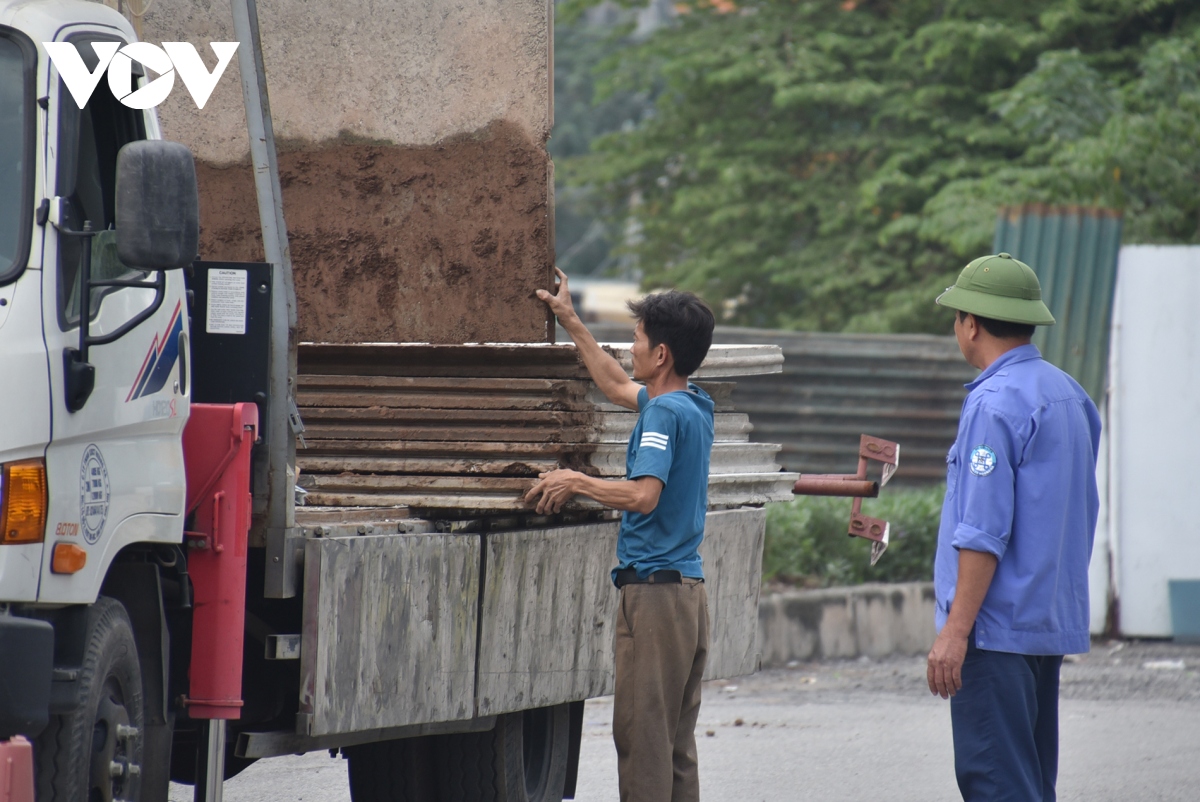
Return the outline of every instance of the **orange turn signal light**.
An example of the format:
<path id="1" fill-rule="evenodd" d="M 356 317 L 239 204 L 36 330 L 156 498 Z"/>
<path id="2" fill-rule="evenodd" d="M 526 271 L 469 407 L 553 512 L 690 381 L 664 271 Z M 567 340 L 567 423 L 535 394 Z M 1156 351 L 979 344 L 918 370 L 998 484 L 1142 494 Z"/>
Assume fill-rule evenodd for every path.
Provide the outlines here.
<path id="1" fill-rule="evenodd" d="M 72 543 L 59 542 L 54 546 L 51 567 L 52 572 L 56 574 L 73 574 L 83 569 L 86 563 L 87 553 L 84 549 Z"/>
<path id="2" fill-rule="evenodd" d="M 0 471 L 0 544 L 23 544 L 44 542 L 48 503 L 46 470 L 44 460 L 34 459 L 5 463 Z"/>

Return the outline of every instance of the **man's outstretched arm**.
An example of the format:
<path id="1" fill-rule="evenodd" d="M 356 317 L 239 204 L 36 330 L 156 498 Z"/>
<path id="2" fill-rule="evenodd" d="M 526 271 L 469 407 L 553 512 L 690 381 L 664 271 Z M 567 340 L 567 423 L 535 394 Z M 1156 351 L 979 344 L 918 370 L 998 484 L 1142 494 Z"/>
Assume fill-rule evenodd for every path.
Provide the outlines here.
<path id="1" fill-rule="evenodd" d="M 637 411 L 638 407 L 637 399 L 641 386 L 630 378 L 617 360 L 602 349 L 585 326 L 574 309 L 569 293 L 567 276 L 556 267 L 555 271 L 559 279 L 557 293 L 553 295 L 544 289 L 537 290 L 537 297 L 547 303 L 563 327 L 572 338 L 585 365 L 594 382 L 612 403 Z"/>
<path id="2" fill-rule="evenodd" d="M 526 503 L 536 504 L 536 513 L 541 514 L 550 514 L 559 512 L 563 505 L 576 495 L 584 495 L 610 508 L 647 514 L 656 509 L 663 486 L 661 479 L 651 476 L 645 476 L 630 480 L 606 480 L 593 477 L 571 470 L 558 470 L 539 474 L 539 480 L 525 496 Z"/>

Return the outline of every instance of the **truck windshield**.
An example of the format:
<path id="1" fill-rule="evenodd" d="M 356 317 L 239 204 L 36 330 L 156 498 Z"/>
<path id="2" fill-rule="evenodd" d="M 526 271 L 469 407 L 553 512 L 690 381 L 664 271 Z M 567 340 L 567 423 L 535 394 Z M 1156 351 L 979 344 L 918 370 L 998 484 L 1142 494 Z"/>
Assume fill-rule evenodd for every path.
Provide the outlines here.
<path id="1" fill-rule="evenodd" d="M 29 196 L 32 164 L 30 158 L 32 89 L 27 68 L 26 54 L 18 42 L 0 30 L 0 283 L 12 278 L 23 269 L 26 258 L 31 225 L 32 202 Z"/>

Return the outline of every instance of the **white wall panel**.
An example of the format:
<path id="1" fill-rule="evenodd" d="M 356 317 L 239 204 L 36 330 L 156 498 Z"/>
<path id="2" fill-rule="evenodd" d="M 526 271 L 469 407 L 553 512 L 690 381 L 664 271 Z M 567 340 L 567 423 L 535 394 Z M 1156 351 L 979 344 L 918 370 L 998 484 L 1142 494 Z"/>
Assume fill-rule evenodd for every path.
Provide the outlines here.
<path id="1" fill-rule="evenodd" d="M 1116 556 L 1121 633 L 1131 636 L 1170 636 L 1171 630 L 1167 580 L 1175 578 L 1200 579 L 1200 518 L 1196 511 L 1196 467 L 1200 453 L 1200 290 L 1200 246 L 1128 246 L 1121 249 L 1112 339 L 1114 372 L 1110 393 L 1110 489 L 1108 503 Z M 1093 592 L 1093 605 L 1101 603 Z"/>

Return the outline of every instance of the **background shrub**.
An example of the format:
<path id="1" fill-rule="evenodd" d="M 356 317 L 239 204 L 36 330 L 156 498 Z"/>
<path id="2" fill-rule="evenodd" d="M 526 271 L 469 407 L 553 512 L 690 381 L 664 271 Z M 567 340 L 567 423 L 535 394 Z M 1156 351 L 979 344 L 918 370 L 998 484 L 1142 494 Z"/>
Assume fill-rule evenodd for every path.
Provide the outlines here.
<path id="1" fill-rule="evenodd" d="M 874 582 L 931 580 L 941 507 L 945 492 L 944 483 L 930 488 L 884 490 L 879 499 L 867 499 L 863 505 L 863 514 L 888 520 L 891 525 L 889 549 L 875 567 L 869 565 L 870 541 L 846 535 L 852 500 L 843 498 L 798 497 L 791 502 L 768 505 L 763 572 L 764 581 L 782 582 L 810 587 L 822 587 Z"/>

